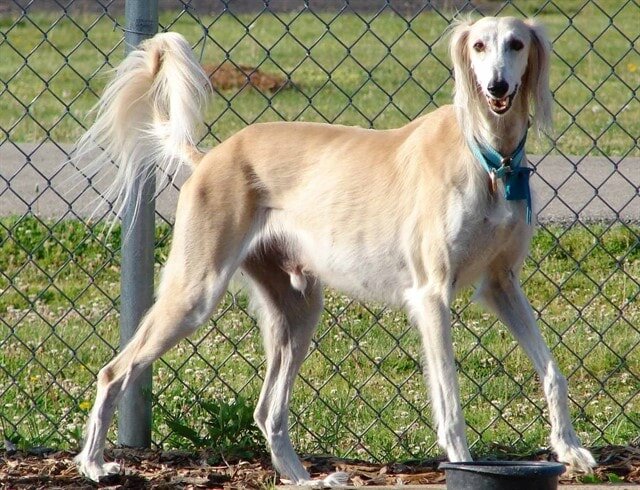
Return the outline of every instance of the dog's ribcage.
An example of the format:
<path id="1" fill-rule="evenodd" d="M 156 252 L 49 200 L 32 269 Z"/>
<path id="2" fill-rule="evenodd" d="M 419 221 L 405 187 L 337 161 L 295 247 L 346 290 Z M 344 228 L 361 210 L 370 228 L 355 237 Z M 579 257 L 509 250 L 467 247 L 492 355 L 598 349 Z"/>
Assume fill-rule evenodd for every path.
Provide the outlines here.
<path id="1" fill-rule="evenodd" d="M 331 192 L 331 185 L 301 190 L 297 199 L 287 199 L 295 204 L 285 209 L 267 208 L 258 234 L 250 247 L 275 247 L 283 258 L 283 268 L 298 267 L 306 276 L 316 277 L 329 286 L 359 299 L 371 299 L 393 305 L 401 305 L 404 300 L 404 291 L 426 280 L 422 254 L 429 253 L 429 231 L 418 228 L 417 223 L 425 221 L 421 214 L 433 212 L 417 195 L 413 212 L 407 216 L 393 208 L 379 206 L 380 200 L 370 198 L 387 185 L 369 181 L 370 189 L 353 190 L 352 193 L 363 192 L 362 196 L 337 196 Z M 526 247 L 528 233 L 523 232 L 522 219 L 517 219 L 518 213 L 524 212 L 519 204 L 508 202 L 497 196 L 488 200 L 478 192 L 459 192 L 448 206 L 451 212 L 443 218 L 447 236 L 447 248 L 439 252 L 450 267 L 455 289 L 477 280 L 488 266 L 495 250 L 504 249 L 504 242 L 512 242 L 513 256 L 519 256 Z"/>

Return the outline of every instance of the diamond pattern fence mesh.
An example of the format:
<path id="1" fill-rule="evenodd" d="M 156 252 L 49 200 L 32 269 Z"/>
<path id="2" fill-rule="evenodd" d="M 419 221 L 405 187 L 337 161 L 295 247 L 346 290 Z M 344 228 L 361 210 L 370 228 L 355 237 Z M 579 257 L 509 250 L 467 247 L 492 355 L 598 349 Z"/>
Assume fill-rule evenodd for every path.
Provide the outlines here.
<path id="1" fill-rule="evenodd" d="M 529 142 L 540 223 L 522 278 L 543 332 L 568 379 L 575 424 L 586 445 L 639 443 L 640 425 L 640 152 L 639 49 L 640 4 L 633 0 L 509 1 L 337 1 L 165 1 L 160 2 L 160 30 L 174 30 L 186 36 L 211 77 L 216 91 L 206 116 L 207 132 L 201 146 L 209 147 L 255 121 L 307 120 L 381 128 L 395 127 L 452 100 L 452 83 L 446 31 L 458 11 L 487 15 L 537 16 L 546 24 L 554 46 L 551 84 L 555 100 L 555 131 Z M 120 232 L 107 233 L 103 220 L 110 210 L 96 201 L 100 184 L 89 181 L 83 188 L 69 188 L 70 165 L 64 165 L 76 139 L 91 122 L 88 112 L 102 91 L 109 70 L 123 58 L 123 2 L 106 0 L 44 1 L 13 0 L 0 3 L 0 423 L 6 439 L 25 444 L 76 448 L 94 392 L 97 370 L 116 353 L 118 342 Z M 364 304 L 328 290 L 324 315 L 294 392 L 291 424 L 296 446 L 303 452 L 320 452 L 377 460 L 421 457 L 437 453 L 421 366 L 419 338 L 402 313 L 374 304 Z M 153 443 L 167 448 L 214 440 L 216 424 L 226 424 L 220 413 L 255 403 L 265 369 L 258 329 L 243 293 L 230 292 L 210 323 L 154 364 L 153 399 Z M 454 336 L 464 406 L 474 451 L 527 450 L 547 445 L 548 415 L 534 371 L 502 325 L 472 302 L 468 291 L 454 305 Z M 157 197 L 156 273 L 166 257 L 180 176 Z"/>

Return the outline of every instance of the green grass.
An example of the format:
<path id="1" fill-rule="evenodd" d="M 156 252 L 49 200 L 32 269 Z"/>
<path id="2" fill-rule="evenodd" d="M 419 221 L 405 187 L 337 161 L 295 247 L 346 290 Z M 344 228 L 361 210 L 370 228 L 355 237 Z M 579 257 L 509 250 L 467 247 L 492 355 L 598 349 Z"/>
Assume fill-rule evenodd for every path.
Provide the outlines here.
<path id="1" fill-rule="evenodd" d="M 79 222 L 42 223 L 32 217 L 0 218 L 0 424 L 5 436 L 26 445 L 76 446 L 92 399 L 96 371 L 113 356 L 118 340 L 119 230 L 107 237 L 100 225 L 91 229 Z M 205 146 L 227 137 L 249 122 L 285 119 L 319 121 L 383 128 L 395 127 L 452 99 L 446 36 L 447 20 L 433 13 L 422 13 L 410 22 L 386 12 L 372 20 L 347 13 L 342 16 L 273 14 L 202 17 L 213 39 L 204 45 L 203 61 L 231 60 L 290 75 L 296 87 L 268 98 L 254 90 L 216 94 L 206 114 L 210 130 Z M 640 251 L 638 226 L 577 225 L 571 228 L 545 227 L 537 233 L 523 276 L 526 290 L 541 318 L 541 327 L 569 381 L 576 426 L 586 444 L 627 443 L 637 437 L 640 424 L 640 308 L 639 303 Z M 386 460 L 424 456 L 436 452 L 426 393 L 421 375 L 419 338 L 403 314 L 375 305 L 363 305 L 328 291 L 325 314 L 316 336 L 319 345 L 310 353 L 294 392 L 292 427 L 296 446 L 302 451 Z M 640 155 L 635 138 L 640 134 L 640 105 L 634 94 L 640 82 L 640 56 L 635 47 L 640 10 L 630 3 L 616 0 L 595 4 L 578 0 L 562 1 L 563 14 L 550 2 L 538 13 L 539 1 L 517 0 L 502 13 L 539 15 L 555 41 L 551 83 L 556 98 L 555 142 L 547 138 L 529 141 L 530 153 Z M 105 84 L 108 68 L 122 60 L 121 30 L 114 30 L 112 21 L 85 14 L 69 18 L 34 12 L 27 18 L 0 16 L 0 79 L 5 83 L 0 93 L 0 144 L 44 141 L 71 142 L 82 133 L 87 113 Z M 246 417 L 258 393 L 265 366 L 258 332 L 243 295 L 228 295 L 213 321 L 154 365 L 154 439 L 167 447 L 212 444 L 237 452 L 236 444 L 257 445 Z M 469 292 L 456 303 L 455 339 L 463 401 L 475 452 L 490 452 L 499 444 L 524 452 L 547 443 L 546 410 L 536 376 L 505 328 L 476 306 L 468 306 Z M 163 13 L 160 22 L 185 35 L 194 45 L 200 41 L 203 29 L 186 14 Z M 168 227 L 159 227 L 156 260 L 161 265 L 168 251 Z M 233 438 L 219 427 L 230 427 Z"/>
<path id="2" fill-rule="evenodd" d="M 451 101 L 452 83 L 449 79 L 447 39 L 444 35 L 449 20 L 433 12 L 422 13 L 410 21 L 387 11 L 371 20 L 373 14 L 359 17 L 348 12 L 336 18 L 328 14 L 273 14 L 201 17 L 213 39 L 204 45 L 203 61 L 216 62 L 228 57 L 235 62 L 261 66 L 265 71 L 289 73 L 297 88 L 284 91 L 270 98 L 253 90 L 215 95 L 206 117 L 211 133 L 204 145 L 209 145 L 234 133 L 248 122 L 284 119 L 322 121 L 382 128 L 397 127 L 420 114 Z M 640 57 L 636 44 L 640 9 L 631 2 L 613 0 L 597 5 L 580 1 L 562 2 L 563 13 L 551 2 L 538 12 L 539 2 L 517 0 L 502 13 L 538 15 L 547 24 L 555 49 L 550 83 L 555 93 L 555 143 L 549 138 L 529 142 L 530 153 L 557 151 L 568 154 L 640 155 L 635 137 L 640 133 L 640 104 L 634 94 L 640 82 Z M 28 18 L 0 17 L 5 39 L 0 45 L 0 79 L 6 82 L 6 90 L 0 92 L 0 111 L 5 137 L 14 142 L 36 142 L 50 138 L 58 142 L 71 142 L 81 134 L 86 115 L 104 86 L 106 69 L 122 60 L 121 30 L 114 30 L 112 20 L 85 14 L 69 18 L 34 12 Z M 160 23 L 185 35 L 196 46 L 195 53 L 200 56 L 202 27 L 189 16 L 163 12 Z"/>
<path id="3" fill-rule="evenodd" d="M 119 229 L 107 237 L 101 225 L 90 230 L 81 222 L 42 223 L 30 217 L 0 218 L 0 423 L 6 437 L 26 445 L 43 444 L 72 448 L 79 443 L 81 430 L 93 397 L 96 371 L 113 356 L 117 340 L 119 273 Z M 640 285 L 640 227 L 595 225 L 570 227 L 546 226 L 537 232 L 523 275 L 526 291 L 541 318 L 541 328 L 569 382 L 575 426 L 586 444 L 627 443 L 637 438 L 640 421 Z M 363 305 L 329 290 L 324 315 L 316 336 L 317 344 L 304 365 L 294 393 L 292 427 L 295 444 L 302 452 L 319 452 L 384 460 L 418 457 L 436 454 L 429 407 L 421 373 L 419 338 L 402 313 L 375 305 Z M 256 451 L 259 447 L 238 448 L 220 427 L 229 427 L 239 440 L 257 444 L 246 417 L 256 400 L 265 367 L 259 334 L 243 294 L 229 294 L 209 325 L 181 343 L 154 365 L 154 439 L 168 447 L 188 447 L 199 441 L 217 441 L 219 447 Z M 465 413 L 470 426 L 468 434 L 477 453 L 493 452 L 498 444 L 524 453 L 547 443 L 548 427 L 542 392 L 528 360 L 519 351 L 505 327 L 468 301 L 468 292 L 455 305 L 454 337 Z M 158 227 L 157 262 L 163 262 L 168 250 L 167 227 Z"/>

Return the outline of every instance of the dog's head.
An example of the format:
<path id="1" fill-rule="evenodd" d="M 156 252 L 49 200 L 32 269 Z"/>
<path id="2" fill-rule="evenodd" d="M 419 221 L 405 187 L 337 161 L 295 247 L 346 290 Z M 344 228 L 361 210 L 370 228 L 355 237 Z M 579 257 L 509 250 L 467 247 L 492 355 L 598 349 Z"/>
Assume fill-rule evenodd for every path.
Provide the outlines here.
<path id="1" fill-rule="evenodd" d="M 527 107 L 530 100 L 534 106 L 534 122 L 538 128 L 549 127 L 551 117 L 551 98 L 548 81 L 550 46 L 542 26 L 535 21 L 518 19 L 511 17 L 488 17 L 475 21 L 461 21 L 454 26 L 451 42 L 451 53 L 454 69 L 456 88 L 456 104 L 472 108 L 484 104 L 491 114 L 498 117 L 505 115 L 511 110 L 516 97 L 523 97 Z"/>

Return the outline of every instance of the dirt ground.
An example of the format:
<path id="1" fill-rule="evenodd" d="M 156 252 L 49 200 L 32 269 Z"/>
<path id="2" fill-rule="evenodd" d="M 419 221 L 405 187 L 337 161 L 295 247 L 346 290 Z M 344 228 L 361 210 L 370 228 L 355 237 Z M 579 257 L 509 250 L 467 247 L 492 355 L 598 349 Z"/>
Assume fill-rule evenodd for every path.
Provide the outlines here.
<path id="1" fill-rule="evenodd" d="M 0 453 L 0 488 L 13 489 L 97 488 L 120 489 L 138 489 L 263 488 L 283 483 L 275 474 L 267 457 L 246 461 L 211 464 L 213 453 L 209 452 L 192 453 L 183 451 L 138 450 L 117 448 L 107 451 L 107 460 L 115 460 L 124 465 L 125 473 L 108 478 L 97 485 L 81 477 L 73 465 L 73 453 L 36 448 L 30 452 Z M 439 460 L 417 461 L 404 463 L 376 464 L 330 457 L 312 456 L 303 459 L 313 477 L 320 477 L 336 470 L 349 472 L 353 486 L 394 485 L 402 484 L 411 485 L 445 482 L 444 474 L 437 470 Z M 603 482 L 616 481 L 631 483 L 640 483 L 640 446 L 610 446 L 593 450 L 600 465 L 595 472 L 597 479 Z M 552 460 L 552 456 L 546 451 L 526 459 Z M 576 477 L 562 477 L 561 483 L 577 482 Z"/>
<path id="2" fill-rule="evenodd" d="M 257 67 L 243 64 L 235 64 L 228 61 L 218 64 L 207 64 L 203 65 L 203 69 L 208 76 L 214 89 L 220 91 L 231 90 L 235 90 L 252 87 L 257 89 L 264 93 L 274 93 L 290 86 L 290 81 L 281 74 L 273 73 L 268 73 Z"/>

